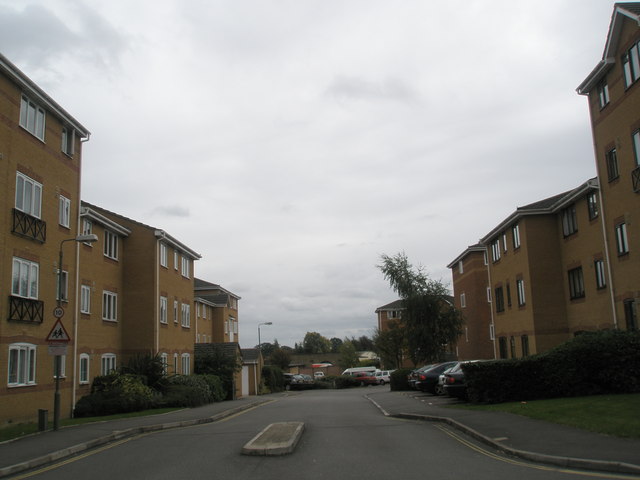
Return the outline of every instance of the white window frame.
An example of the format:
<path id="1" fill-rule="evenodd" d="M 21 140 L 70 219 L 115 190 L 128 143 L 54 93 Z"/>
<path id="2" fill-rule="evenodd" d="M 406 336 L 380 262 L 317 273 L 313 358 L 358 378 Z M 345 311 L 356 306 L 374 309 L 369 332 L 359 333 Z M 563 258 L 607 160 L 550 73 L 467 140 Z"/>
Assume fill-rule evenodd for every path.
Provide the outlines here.
<path id="1" fill-rule="evenodd" d="M 463 274 L 464 272 L 464 267 L 463 262 L 461 259 L 458 263 L 458 272 L 459 274 Z"/>
<path id="2" fill-rule="evenodd" d="M 8 358 L 7 385 L 11 387 L 27 386 L 36 384 L 36 375 L 37 345 L 26 343 L 15 343 L 9 345 Z"/>
<path id="3" fill-rule="evenodd" d="M 627 231 L 626 222 L 622 222 L 615 225 L 615 231 L 617 252 L 618 256 L 621 256 L 629 253 L 629 247 Z"/>
<path id="4" fill-rule="evenodd" d="M 640 166 L 640 129 L 635 131 L 632 135 L 632 141 L 634 148 L 634 154 L 635 162 L 636 166 Z"/>
<path id="5" fill-rule="evenodd" d="M 625 87 L 628 88 L 640 78 L 640 42 L 633 45 L 622 57 L 623 74 L 625 81 Z"/>
<path id="6" fill-rule="evenodd" d="M 17 171 L 16 176 L 16 187 L 15 208 L 20 211 L 36 218 L 41 218 L 42 200 L 42 184 L 27 176 Z"/>
<path id="7" fill-rule="evenodd" d="M 56 287 L 56 299 L 67 303 L 69 298 L 68 293 L 69 289 L 68 288 L 68 281 L 69 275 L 67 271 L 62 270 L 62 282 L 57 276 Z M 60 295 L 60 286 L 62 286 L 62 295 Z M 60 270 L 58 270 L 56 274 L 60 275 Z"/>
<path id="8" fill-rule="evenodd" d="M 162 352 L 160 356 L 162 367 L 163 375 L 167 375 L 168 371 L 168 355 L 166 352 Z"/>
<path id="9" fill-rule="evenodd" d="M 90 380 L 90 356 L 85 353 L 79 355 L 79 384 L 89 384 Z"/>
<path id="10" fill-rule="evenodd" d="M 578 229 L 577 217 L 575 205 L 571 205 L 563 209 L 561 215 L 563 236 L 568 237 L 577 233 Z"/>
<path id="11" fill-rule="evenodd" d="M 101 356 L 101 375 L 107 375 L 116 370 L 117 366 L 117 359 L 116 354 L 110 353 L 106 353 Z"/>
<path id="12" fill-rule="evenodd" d="M 520 248 L 521 244 L 519 228 L 519 224 L 517 223 L 512 226 L 512 237 L 514 250 Z"/>
<path id="13" fill-rule="evenodd" d="M 460 304 L 461 308 L 466 308 L 466 295 L 465 293 L 461 293 L 460 296 Z"/>
<path id="14" fill-rule="evenodd" d="M 103 300 L 102 311 L 102 319 L 106 321 L 117 321 L 117 293 L 112 292 L 104 290 L 102 296 Z"/>
<path id="15" fill-rule="evenodd" d="M 182 255 L 181 260 L 181 272 L 182 276 L 186 278 L 190 278 L 190 259 L 186 256 Z"/>
<path id="16" fill-rule="evenodd" d="M 62 127 L 61 144 L 61 151 L 69 156 L 73 156 L 74 152 L 75 136 L 75 129 L 68 127 Z"/>
<path id="17" fill-rule="evenodd" d="M 487 301 L 488 303 L 492 303 L 492 294 L 491 287 L 487 286 L 489 287 L 486 287 L 487 297 Z"/>
<path id="18" fill-rule="evenodd" d="M 179 257 L 178 250 L 176 249 L 174 249 L 174 269 L 177 271 L 179 268 Z"/>
<path id="19" fill-rule="evenodd" d="M 174 374 L 178 374 L 178 354 L 176 353 L 174 353 L 173 362 L 173 368 Z"/>
<path id="20" fill-rule="evenodd" d="M 39 291 L 39 264 L 34 262 L 17 257 L 13 257 L 12 266 L 12 287 L 11 294 L 15 296 L 37 300 Z"/>
<path id="21" fill-rule="evenodd" d="M 45 131 L 46 113 L 44 109 L 34 102 L 28 97 L 22 93 L 21 99 L 20 116 L 19 125 L 39 139 L 44 142 L 45 138 Z"/>
<path id="22" fill-rule="evenodd" d="M 181 308 L 181 326 L 186 328 L 190 328 L 190 305 L 185 303 L 182 303 Z"/>
<path id="23" fill-rule="evenodd" d="M 71 210 L 71 200 L 60 194 L 59 199 L 59 225 L 64 227 L 69 228 L 70 224 Z"/>
<path id="24" fill-rule="evenodd" d="M 160 265 L 164 267 L 168 267 L 168 250 L 167 245 L 161 242 L 160 243 Z"/>
<path id="25" fill-rule="evenodd" d="M 179 302 L 176 300 L 174 300 L 174 323 L 178 324 L 179 314 L 179 310 L 178 305 L 179 307 Z"/>
<path id="26" fill-rule="evenodd" d="M 500 260 L 501 256 L 500 239 L 498 238 L 491 243 L 492 255 L 492 260 L 494 263 Z"/>
<path id="27" fill-rule="evenodd" d="M 595 259 L 594 262 L 594 267 L 596 278 L 596 288 L 601 289 L 606 288 L 607 283 L 606 280 L 606 272 L 604 263 L 604 259 Z"/>
<path id="28" fill-rule="evenodd" d="M 601 109 L 605 107 L 610 101 L 608 84 L 606 79 L 605 79 L 599 83 L 597 89 L 599 101 L 599 105 Z"/>
<path id="29" fill-rule="evenodd" d="M 518 305 L 520 306 L 524 306 L 526 302 L 525 292 L 524 281 L 523 279 L 516 279 L 517 295 Z"/>
<path id="30" fill-rule="evenodd" d="M 104 245 L 103 252 L 106 257 L 114 260 L 118 260 L 118 235 L 108 230 L 105 230 L 104 235 Z"/>
<path id="31" fill-rule="evenodd" d="M 182 369 L 181 371 L 183 375 L 189 375 L 190 373 L 190 363 L 191 357 L 189 353 L 183 353 L 181 356 L 181 363 Z"/>
<path id="32" fill-rule="evenodd" d="M 81 285 L 80 306 L 80 312 L 86 314 L 91 314 L 91 287 L 87 285 Z"/>
<path id="33" fill-rule="evenodd" d="M 507 253 L 508 248 L 507 247 L 507 236 L 506 232 L 503 232 L 502 236 L 503 250 L 504 253 Z"/>
<path id="34" fill-rule="evenodd" d="M 168 322 L 167 313 L 168 315 L 168 298 L 165 296 L 160 296 L 160 323 L 163 324 L 167 324 Z"/>

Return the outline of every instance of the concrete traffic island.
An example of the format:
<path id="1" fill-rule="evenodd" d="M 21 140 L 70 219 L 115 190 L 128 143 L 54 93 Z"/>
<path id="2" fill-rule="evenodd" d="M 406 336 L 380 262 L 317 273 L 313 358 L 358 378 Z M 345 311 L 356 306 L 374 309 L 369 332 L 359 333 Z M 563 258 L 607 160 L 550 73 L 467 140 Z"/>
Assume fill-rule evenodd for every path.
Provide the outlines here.
<path id="1" fill-rule="evenodd" d="M 292 453 L 300 438 L 304 429 L 304 422 L 281 422 L 271 424 L 264 429 L 244 446 L 241 454 L 248 455 L 277 456 Z"/>

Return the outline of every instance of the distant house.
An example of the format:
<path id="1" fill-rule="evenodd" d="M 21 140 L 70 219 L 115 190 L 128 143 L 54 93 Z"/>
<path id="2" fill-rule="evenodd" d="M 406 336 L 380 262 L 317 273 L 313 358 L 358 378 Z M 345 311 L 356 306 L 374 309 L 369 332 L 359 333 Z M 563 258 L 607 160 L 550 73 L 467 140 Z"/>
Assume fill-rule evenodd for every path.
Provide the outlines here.
<path id="1" fill-rule="evenodd" d="M 242 366 L 243 362 L 241 349 L 238 343 L 234 342 L 227 342 L 225 343 L 206 343 L 196 344 L 194 350 L 196 358 L 201 355 L 208 355 L 208 354 L 221 352 L 224 357 L 234 360 L 238 366 Z M 230 393 L 231 399 L 236 399 L 242 396 L 243 375 L 242 368 L 239 368 L 232 376 L 232 391 Z"/>
<path id="2" fill-rule="evenodd" d="M 242 359 L 242 383 L 241 392 L 242 396 L 253 395 L 258 395 L 260 392 L 260 387 L 262 378 L 261 375 L 264 363 L 262 355 L 259 349 L 253 348 L 241 349 Z"/>
<path id="3" fill-rule="evenodd" d="M 198 332 L 199 342 L 207 343 L 239 342 L 238 330 L 239 314 L 238 303 L 241 297 L 227 290 L 219 285 L 195 278 L 194 283 L 194 292 L 196 304 L 196 313 L 198 320 Z"/>

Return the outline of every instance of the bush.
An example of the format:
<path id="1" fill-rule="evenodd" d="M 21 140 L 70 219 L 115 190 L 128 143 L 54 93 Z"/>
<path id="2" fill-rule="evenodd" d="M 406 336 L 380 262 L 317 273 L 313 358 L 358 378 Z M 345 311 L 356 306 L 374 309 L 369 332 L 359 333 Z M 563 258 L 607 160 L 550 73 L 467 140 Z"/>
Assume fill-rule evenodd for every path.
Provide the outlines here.
<path id="1" fill-rule="evenodd" d="M 224 401 L 226 397 L 226 393 L 224 389 L 223 383 L 221 378 L 215 375 L 198 375 L 208 384 L 211 394 L 211 402 L 217 402 Z"/>
<path id="2" fill-rule="evenodd" d="M 270 392 L 279 392 L 285 390 L 284 380 L 284 376 L 283 371 L 280 367 L 273 365 L 265 365 L 262 369 L 261 373 L 264 384 Z"/>
<path id="3" fill-rule="evenodd" d="M 412 370 L 407 368 L 400 368 L 392 372 L 390 376 L 390 391 L 401 391 L 410 390 L 408 381 L 408 377 Z"/>
<path id="4" fill-rule="evenodd" d="M 162 398 L 159 403 L 159 406 L 166 407 L 197 407 L 214 401 L 214 392 L 212 392 L 205 375 L 173 375 L 175 376 L 164 377 L 159 383 L 162 393 Z"/>
<path id="5" fill-rule="evenodd" d="M 89 416 L 99 416 L 143 410 L 155 406 L 158 396 L 153 390 L 144 384 L 143 379 L 138 375 L 114 374 L 96 377 L 92 385 L 91 393 L 78 401 L 74 410 L 74 416 L 78 417 Z"/>
<path id="6" fill-rule="evenodd" d="M 594 333 L 585 333 L 545 353 L 522 359 L 471 363 L 463 366 L 469 399 L 474 402 L 487 402 L 491 403 L 614 393 L 631 393 L 640 392 L 640 332 L 601 331 Z"/>

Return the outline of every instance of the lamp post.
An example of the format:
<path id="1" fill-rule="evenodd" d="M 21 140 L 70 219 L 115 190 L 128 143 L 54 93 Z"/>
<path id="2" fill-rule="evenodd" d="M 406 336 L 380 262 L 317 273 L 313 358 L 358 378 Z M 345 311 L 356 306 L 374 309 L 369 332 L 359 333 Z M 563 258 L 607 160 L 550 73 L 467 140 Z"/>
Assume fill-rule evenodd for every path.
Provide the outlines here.
<path id="1" fill-rule="evenodd" d="M 260 326 L 265 325 L 272 325 L 272 322 L 266 322 L 262 323 L 259 323 L 258 326 L 258 344 L 260 352 L 262 352 L 262 349 L 260 337 Z"/>
<path id="2" fill-rule="evenodd" d="M 58 308 L 61 309 L 63 288 L 62 270 L 63 260 L 63 244 L 70 241 L 90 243 L 98 241 L 97 235 L 93 234 L 83 234 L 73 238 L 65 239 L 60 242 L 59 252 L 58 273 L 58 281 L 57 304 Z M 54 404 L 54 430 L 59 430 L 60 412 L 60 393 L 59 386 L 61 366 L 61 356 L 58 354 L 55 355 L 55 381 Z"/>

